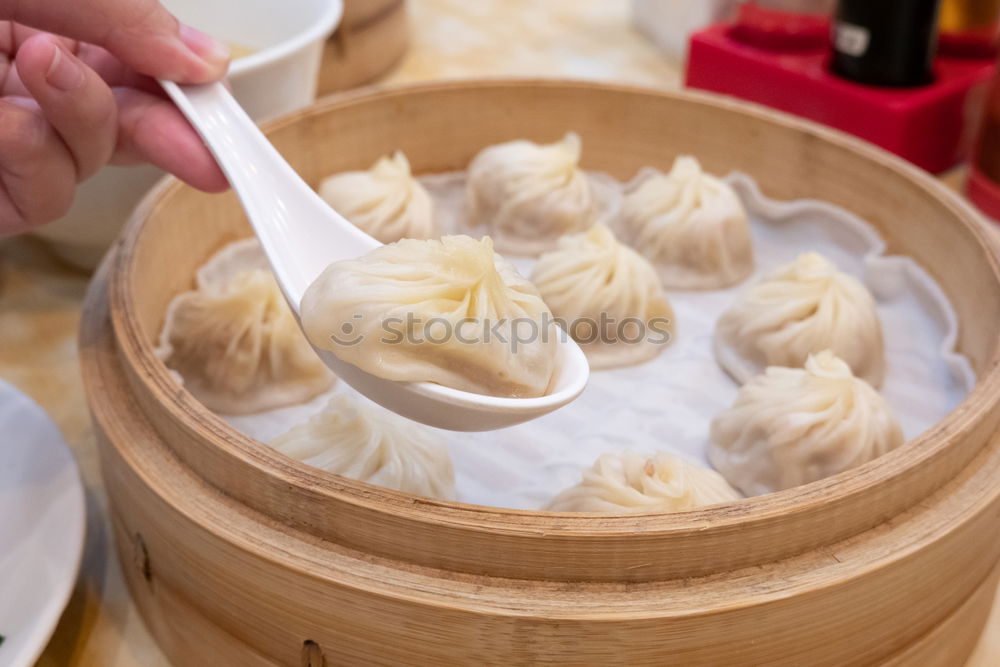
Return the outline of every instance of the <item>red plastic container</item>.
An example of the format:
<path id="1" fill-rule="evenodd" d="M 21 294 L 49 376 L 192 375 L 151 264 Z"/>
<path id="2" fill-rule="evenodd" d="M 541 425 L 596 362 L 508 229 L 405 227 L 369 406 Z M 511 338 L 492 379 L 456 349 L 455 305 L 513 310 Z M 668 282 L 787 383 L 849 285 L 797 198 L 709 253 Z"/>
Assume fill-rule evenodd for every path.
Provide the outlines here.
<path id="1" fill-rule="evenodd" d="M 933 84 L 910 88 L 883 88 L 854 83 L 838 77 L 829 71 L 829 53 L 826 47 L 801 51 L 765 49 L 743 42 L 733 33 L 733 24 L 719 24 L 695 34 L 691 39 L 686 79 L 688 87 L 728 94 L 802 116 L 851 133 L 885 148 L 932 172 L 943 171 L 959 163 L 967 153 L 971 133 L 975 130 L 983 87 L 994 72 L 994 60 L 940 56 L 935 60 Z"/>

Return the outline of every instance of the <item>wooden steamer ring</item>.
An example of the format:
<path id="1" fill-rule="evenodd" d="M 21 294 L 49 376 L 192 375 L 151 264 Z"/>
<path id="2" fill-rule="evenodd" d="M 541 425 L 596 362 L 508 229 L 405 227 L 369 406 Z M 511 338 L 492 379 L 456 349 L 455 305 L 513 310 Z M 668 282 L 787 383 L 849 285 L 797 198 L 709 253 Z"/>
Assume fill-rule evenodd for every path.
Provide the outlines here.
<path id="1" fill-rule="evenodd" d="M 318 92 L 321 96 L 366 84 L 387 73 L 401 61 L 409 46 L 409 25 L 406 0 L 345 0 L 343 16 L 337 30 L 325 44 L 322 67 L 318 84 Z"/>
<path id="2" fill-rule="evenodd" d="M 192 284 L 194 272 L 219 246 L 250 233 L 234 196 L 207 196 L 171 181 L 147 198 L 91 288 L 81 340 L 83 369 L 98 436 L 118 546 L 133 596 L 164 651 L 179 665 L 525 664 L 529 663 L 701 665 L 957 665 L 969 654 L 985 621 L 1000 574 L 1000 439 L 995 435 L 1000 417 L 1000 256 L 975 213 L 925 173 L 855 139 L 782 114 L 703 94 L 658 92 L 586 83 L 493 81 L 428 85 L 336 99 L 270 125 L 271 139 L 311 183 L 343 169 L 366 167 L 383 153 L 402 148 L 418 173 L 462 168 L 482 146 L 518 137 L 552 141 L 571 128 L 584 138 L 584 164 L 626 179 L 644 164 L 667 168 L 677 152 L 697 155 L 711 172 L 748 171 L 772 198 L 820 198 L 851 209 L 881 229 L 892 252 L 914 256 L 937 278 L 957 309 L 962 324 L 958 342 L 980 377 L 975 390 L 947 418 L 915 440 L 870 464 L 804 487 L 708 509 L 667 515 L 575 515 L 507 510 L 423 499 L 331 475 L 292 461 L 228 427 L 174 383 L 151 349 L 169 299 Z"/>

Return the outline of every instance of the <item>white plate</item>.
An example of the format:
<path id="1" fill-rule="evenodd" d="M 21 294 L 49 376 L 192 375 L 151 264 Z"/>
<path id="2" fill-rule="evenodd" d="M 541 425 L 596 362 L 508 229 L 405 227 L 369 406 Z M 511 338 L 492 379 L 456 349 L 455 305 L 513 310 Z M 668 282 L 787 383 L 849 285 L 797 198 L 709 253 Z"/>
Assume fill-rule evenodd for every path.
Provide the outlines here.
<path id="1" fill-rule="evenodd" d="M 81 561 L 85 531 L 85 497 L 75 460 L 59 431 L 41 408 L 10 385 L 0 380 L 0 634 L 6 638 L 0 646 L 0 665 L 7 667 L 27 667 L 34 664 L 50 638 L 72 593 Z"/>

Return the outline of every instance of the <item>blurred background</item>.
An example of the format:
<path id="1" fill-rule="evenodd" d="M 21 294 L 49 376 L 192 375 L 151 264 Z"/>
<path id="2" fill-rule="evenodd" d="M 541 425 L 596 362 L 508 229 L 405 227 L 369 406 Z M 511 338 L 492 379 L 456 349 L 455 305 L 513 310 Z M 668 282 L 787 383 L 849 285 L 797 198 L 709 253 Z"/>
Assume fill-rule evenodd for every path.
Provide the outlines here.
<path id="1" fill-rule="evenodd" d="M 663 88 L 689 87 L 730 95 L 819 121 L 871 141 L 962 187 L 987 214 L 1000 218 L 1000 119 L 1000 98 L 988 92 L 995 66 L 1000 0 L 700 0 L 475 0 L 345 0 L 343 14 L 331 12 L 332 0 L 288 0 L 276 16 L 273 0 L 163 0 L 182 19 L 228 41 L 235 55 L 231 78 L 236 95 L 254 118 L 262 121 L 311 104 L 314 99 L 363 86 L 387 86 L 433 80 L 475 77 L 571 77 Z M 69 215 L 39 233 L 62 259 L 80 268 L 93 269 L 140 198 L 163 174 L 152 168 L 132 169 L 109 168 L 83 186 Z"/>

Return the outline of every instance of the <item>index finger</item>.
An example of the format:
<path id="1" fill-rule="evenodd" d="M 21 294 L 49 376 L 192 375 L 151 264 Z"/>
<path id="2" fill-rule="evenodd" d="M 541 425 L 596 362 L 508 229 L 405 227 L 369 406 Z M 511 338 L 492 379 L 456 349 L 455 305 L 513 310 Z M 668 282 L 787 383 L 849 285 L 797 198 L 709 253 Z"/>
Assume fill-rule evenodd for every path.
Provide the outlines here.
<path id="1" fill-rule="evenodd" d="M 225 45 L 199 31 L 182 24 L 156 0 L 4 0 L 0 0 L 0 19 L 7 19 L 39 29 L 104 47 L 127 65 L 143 75 L 186 83 L 205 83 L 222 78 L 228 69 L 229 51 Z"/>

